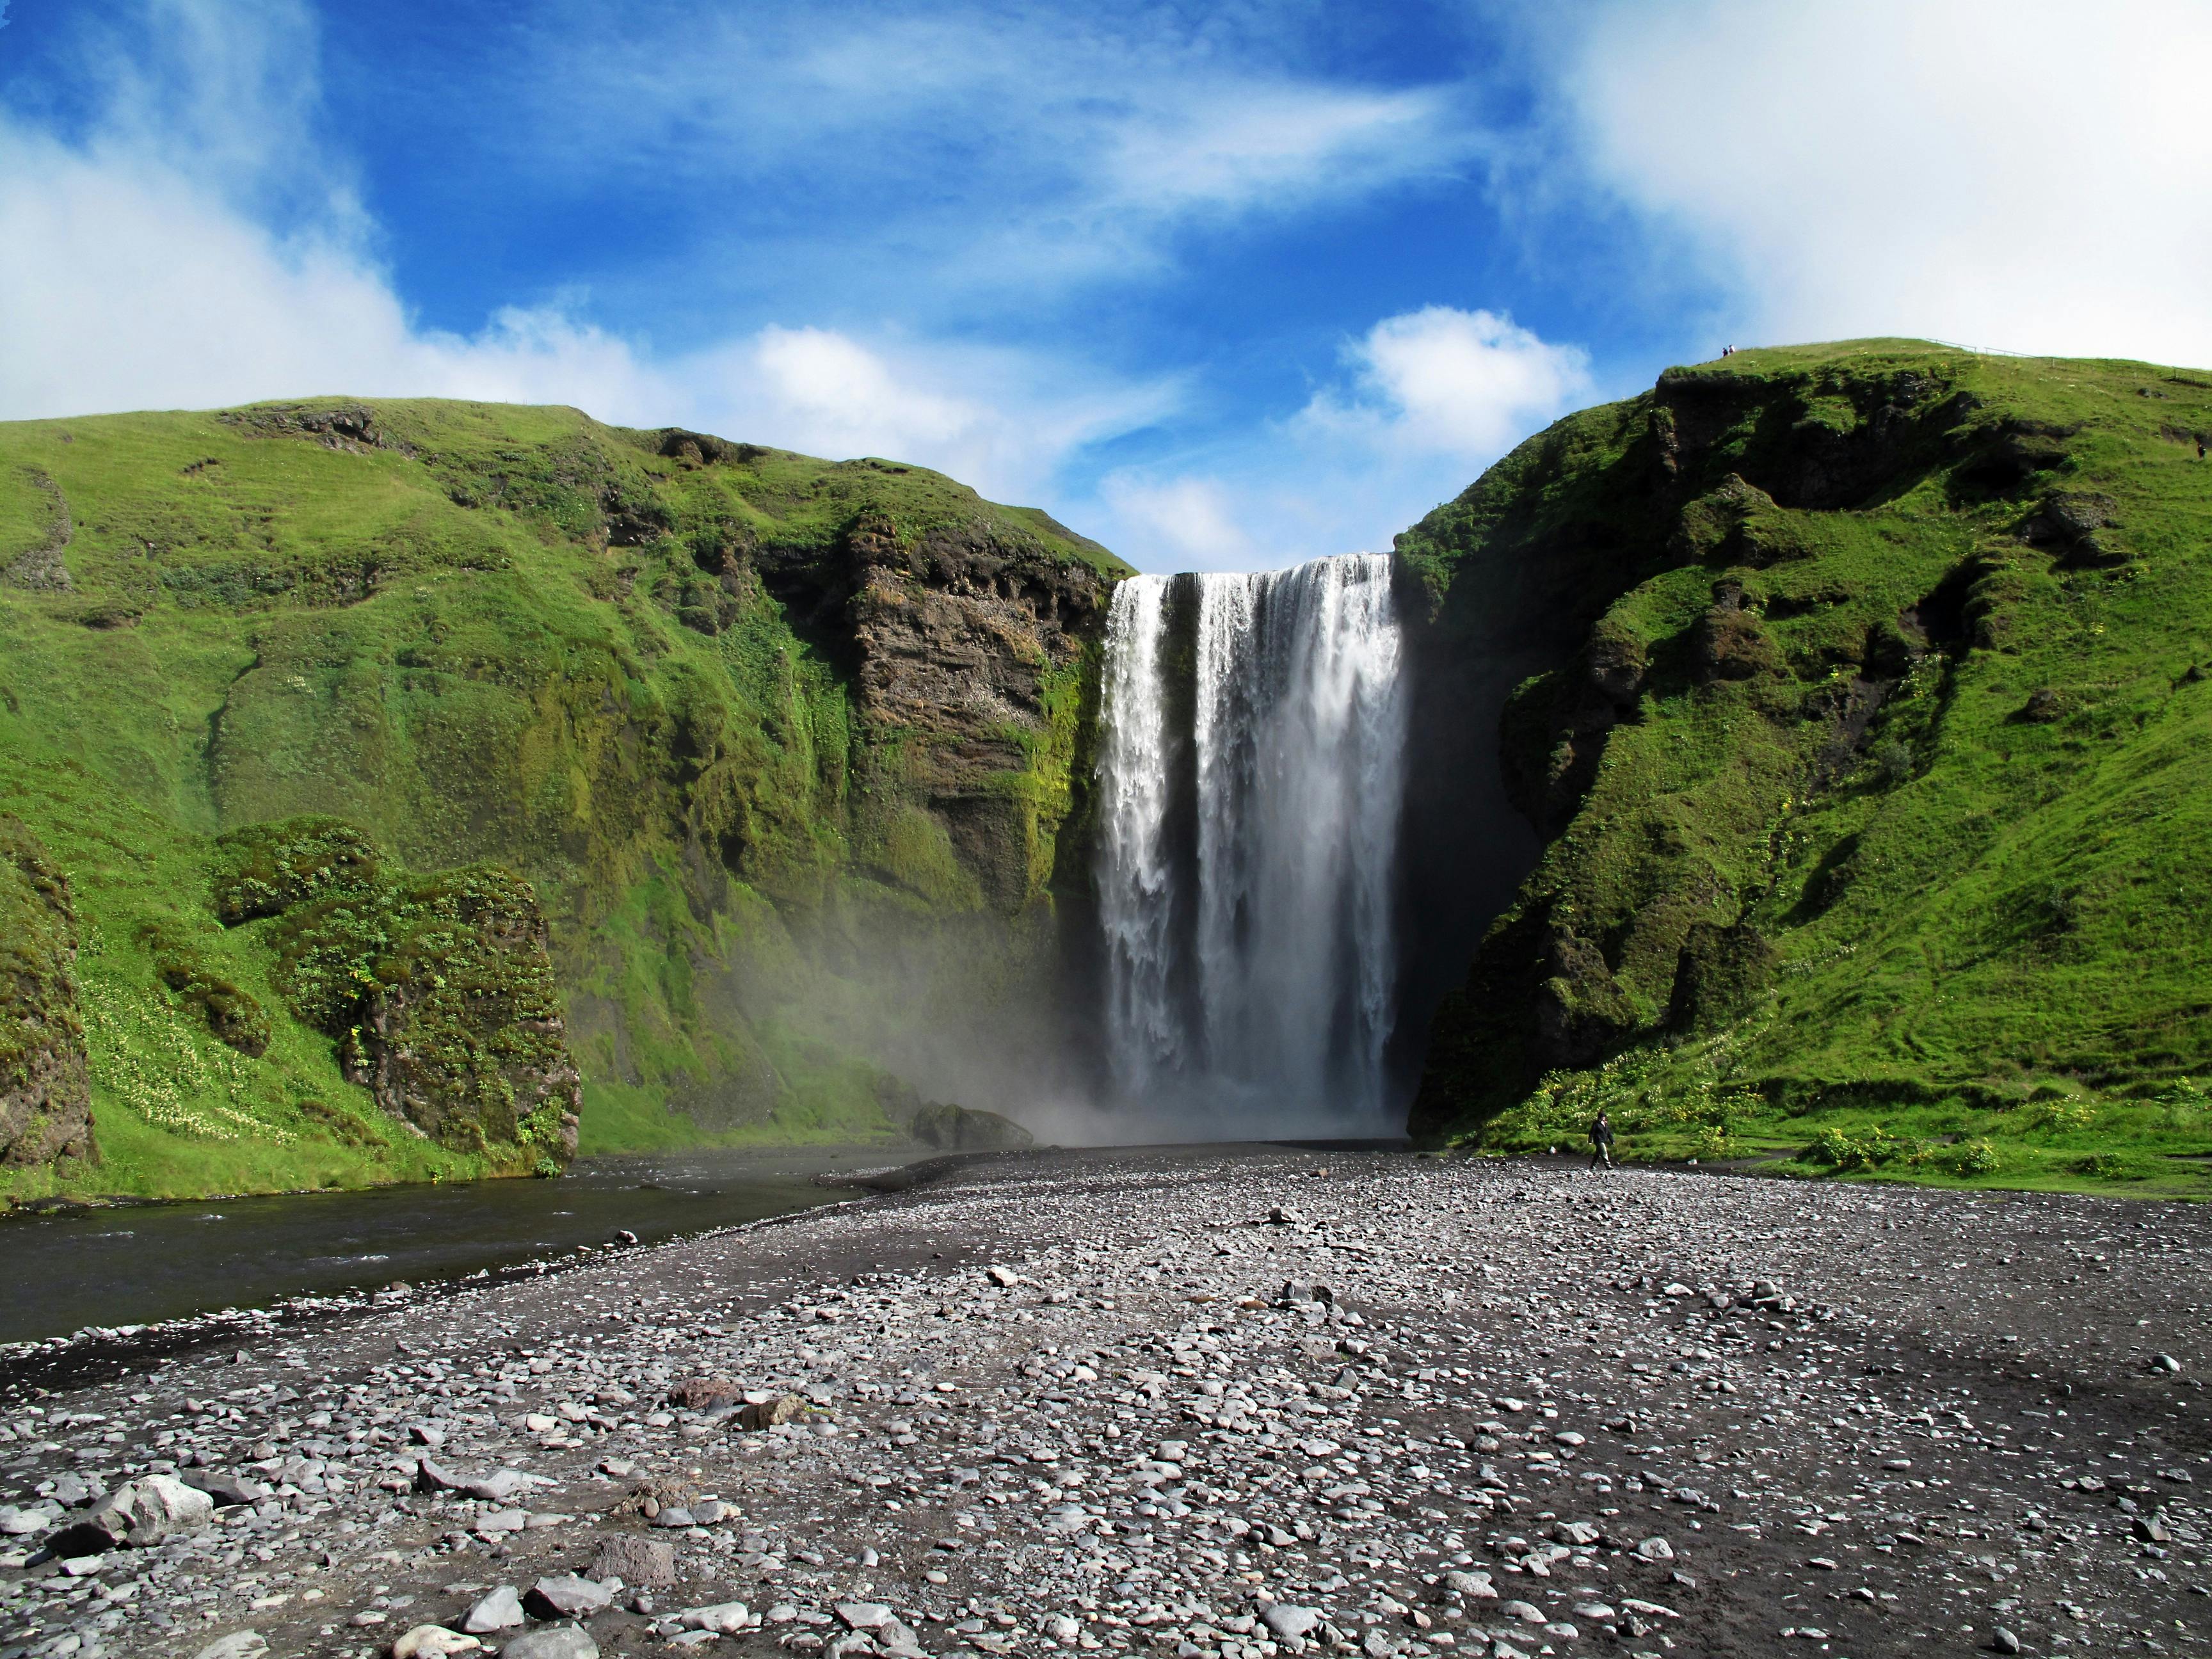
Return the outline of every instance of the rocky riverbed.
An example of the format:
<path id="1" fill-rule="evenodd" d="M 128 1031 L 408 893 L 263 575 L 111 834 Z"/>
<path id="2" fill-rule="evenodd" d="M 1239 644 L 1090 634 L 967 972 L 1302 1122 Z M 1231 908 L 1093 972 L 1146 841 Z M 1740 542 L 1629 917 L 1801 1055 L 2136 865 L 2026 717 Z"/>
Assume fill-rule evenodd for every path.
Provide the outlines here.
<path id="1" fill-rule="evenodd" d="M 663 1246 L 608 1253 L 527 1282 L 388 1295 L 352 1316 L 150 1363 L 132 1375 L 0 1410 L 0 1656 L 502 1652 L 510 1659 L 586 1659 L 594 1653 L 1360 1655 L 2069 1653 L 2189 1650 L 2212 1631 L 2204 1401 L 2212 1215 L 2188 1207 L 1267 1148 L 1022 1155 L 973 1163 L 914 1189 Z"/>

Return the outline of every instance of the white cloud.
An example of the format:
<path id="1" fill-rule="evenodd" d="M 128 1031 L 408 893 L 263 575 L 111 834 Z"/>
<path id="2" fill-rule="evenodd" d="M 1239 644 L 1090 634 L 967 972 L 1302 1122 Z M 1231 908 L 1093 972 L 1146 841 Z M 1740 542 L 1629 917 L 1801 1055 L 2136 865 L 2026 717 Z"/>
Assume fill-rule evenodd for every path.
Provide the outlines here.
<path id="1" fill-rule="evenodd" d="M 1258 547 L 1251 532 L 1255 524 L 1248 502 L 1239 502 L 1220 479 L 1190 475 L 1157 480 L 1118 472 L 1103 481 L 1100 491 L 1104 508 L 1116 526 L 1115 544 L 1135 562 L 1157 570 L 1237 570 L 1261 568 L 1281 562 L 1276 549 Z"/>
<path id="2" fill-rule="evenodd" d="M 1120 381 L 1043 355 L 858 338 L 827 329 L 766 326 L 665 358 L 554 307 L 506 307 L 471 337 L 420 327 L 362 245 L 359 225 L 343 210 L 309 214 L 292 233 L 274 230 L 258 174 L 232 132 L 252 125 L 250 109 L 214 124 L 180 118 L 162 133 L 145 125 L 145 105 L 179 100 L 144 65 L 116 78 L 147 94 L 82 143 L 70 143 L 0 110 L 0 419 L 157 407 L 202 407 L 321 392 L 574 404 L 605 420 L 642 426 L 679 423 L 836 457 L 870 453 L 941 468 L 1000 499 L 1039 500 L 1074 448 L 1156 417 L 1176 396 L 1171 383 Z M 223 54 L 195 5 L 164 9 L 192 22 L 185 81 L 206 72 L 249 101 L 271 53 L 267 42 L 237 42 L 232 70 L 206 67 Z M 304 143 L 295 90 L 268 108 L 270 155 Z"/>
<path id="3" fill-rule="evenodd" d="M 1090 374 L 1079 365 L 1026 353 L 967 347 L 860 342 L 837 331 L 771 325 L 750 337 L 676 361 L 665 371 L 666 404 L 678 407 L 688 424 L 835 458 L 871 453 L 938 468 L 996 499 L 1030 502 L 1048 498 L 1061 464 L 1085 444 L 1148 423 L 1166 411 L 1178 393 L 1171 381 L 1129 382 Z"/>
<path id="4" fill-rule="evenodd" d="M 1297 421 L 1315 434 L 1358 440 L 1378 449 L 1409 450 L 1483 460 L 1493 459 L 1521 437 L 1559 415 L 1589 389 L 1588 356 L 1579 347 L 1549 343 L 1500 313 L 1434 306 L 1382 319 L 1344 353 L 1353 378 L 1349 390 L 1327 389 L 1315 395 Z"/>
<path id="5" fill-rule="evenodd" d="M 1746 334 L 1776 341 L 1903 333 L 2019 350 L 2212 363 L 2212 148 L 2203 142 L 2201 112 L 2212 77 L 2212 9 L 2191 0 L 1699 0 L 1666 7 L 1620 3 L 1607 8 L 1567 55 L 1563 90 L 1596 171 L 1630 203 L 1691 232 L 1741 298 L 1737 317 Z"/>
<path id="6" fill-rule="evenodd" d="M 1345 381 L 1320 390 L 1296 416 L 1212 456 L 1205 471 L 1118 471 L 1102 481 L 1096 511 L 1103 538 L 1140 568 L 1218 569 L 1275 566 L 1358 549 L 1387 550 L 1394 535 L 1467 486 L 1489 461 L 1589 395 L 1588 358 L 1579 347 L 1548 343 L 1499 313 L 1433 306 L 1383 319 L 1343 349 Z"/>

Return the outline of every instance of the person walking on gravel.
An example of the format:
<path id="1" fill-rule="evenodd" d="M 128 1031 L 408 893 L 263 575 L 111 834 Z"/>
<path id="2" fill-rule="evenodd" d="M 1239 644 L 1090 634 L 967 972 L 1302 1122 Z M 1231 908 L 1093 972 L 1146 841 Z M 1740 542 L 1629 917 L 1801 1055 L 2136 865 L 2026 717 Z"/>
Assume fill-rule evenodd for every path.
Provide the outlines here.
<path id="1" fill-rule="evenodd" d="M 1601 1163 L 1608 1169 L 1613 1167 L 1611 1150 L 1614 1137 L 1608 1115 L 1601 1109 L 1589 1127 L 1589 1136 L 1594 1148 L 1590 1166 L 1594 1170 Z"/>

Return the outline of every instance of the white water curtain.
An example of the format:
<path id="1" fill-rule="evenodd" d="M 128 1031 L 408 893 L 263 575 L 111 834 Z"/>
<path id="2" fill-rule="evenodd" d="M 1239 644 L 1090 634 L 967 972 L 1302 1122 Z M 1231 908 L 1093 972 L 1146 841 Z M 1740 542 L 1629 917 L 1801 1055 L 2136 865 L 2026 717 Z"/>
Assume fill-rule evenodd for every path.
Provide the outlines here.
<path id="1" fill-rule="evenodd" d="M 1109 1045 L 1118 1090 L 1128 1100 L 1175 1112 L 1193 1132 L 1371 1128 L 1389 1107 L 1383 1054 L 1392 1030 L 1396 964 L 1391 907 L 1406 739 L 1399 628 L 1388 556 L 1359 555 L 1264 574 L 1133 578 L 1117 589 L 1109 620 L 1101 758 L 1100 894 L 1109 972 Z M 1170 648 L 1177 622 L 1191 632 L 1188 656 Z M 1176 730 L 1169 710 L 1188 707 L 1188 730 Z M 1187 781 L 1175 776 L 1184 743 Z"/>

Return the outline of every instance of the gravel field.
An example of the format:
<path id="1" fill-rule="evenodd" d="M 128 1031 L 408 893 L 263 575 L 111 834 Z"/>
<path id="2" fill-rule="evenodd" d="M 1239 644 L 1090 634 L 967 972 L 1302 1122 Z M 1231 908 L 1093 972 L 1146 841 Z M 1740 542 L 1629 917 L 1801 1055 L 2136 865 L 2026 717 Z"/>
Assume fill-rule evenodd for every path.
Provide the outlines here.
<path id="1" fill-rule="evenodd" d="M 391 1291 L 349 1315 L 147 1362 L 113 1380 L 41 1396 L 19 1377 L 0 1420 L 0 1656 L 504 1654 L 510 1659 L 587 1659 L 595 1653 L 1361 1655 L 2078 1653 L 2193 1650 L 2212 1628 L 2205 1376 L 2212 1216 L 2202 1208 L 1285 1148 L 1032 1153 L 968 1163 L 912 1189 L 654 1248 L 591 1252 L 560 1272 L 471 1287 Z"/>

